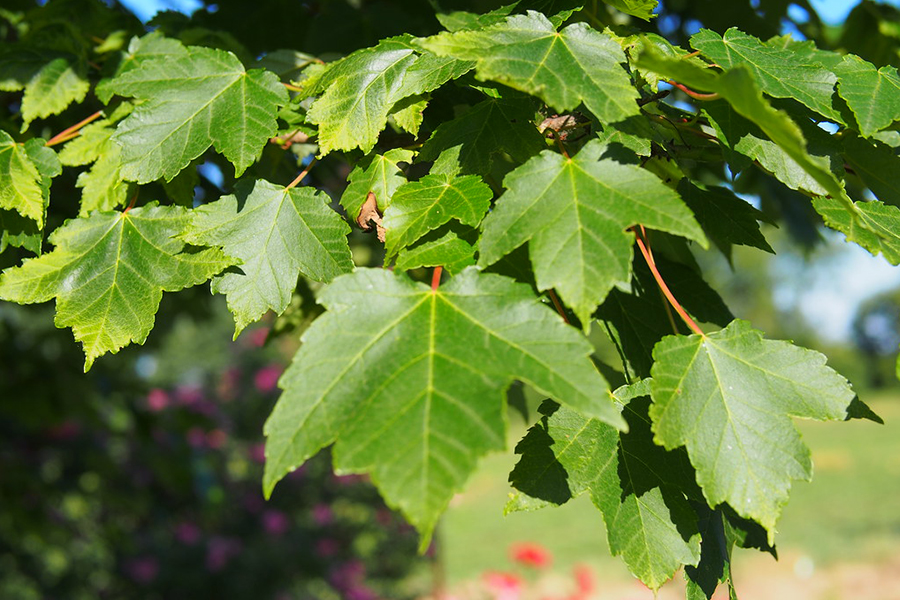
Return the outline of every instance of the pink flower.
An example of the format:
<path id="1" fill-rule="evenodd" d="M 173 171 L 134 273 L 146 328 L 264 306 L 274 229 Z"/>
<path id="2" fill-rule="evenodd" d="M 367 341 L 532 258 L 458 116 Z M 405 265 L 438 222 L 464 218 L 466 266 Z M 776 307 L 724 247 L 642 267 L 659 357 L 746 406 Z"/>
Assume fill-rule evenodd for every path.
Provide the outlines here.
<path id="1" fill-rule="evenodd" d="M 327 525 L 333 521 L 333 513 L 330 507 L 325 504 L 318 504 L 312 508 L 312 516 L 313 520 L 317 525 L 322 526 Z"/>
<path id="2" fill-rule="evenodd" d="M 254 347 L 261 347 L 265 344 L 269 331 L 267 328 L 263 327 L 250 331 L 248 337 L 246 339 L 249 346 Z"/>
<path id="3" fill-rule="evenodd" d="M 168 394 L 164 390 L 157 388 L 153 388 L 149 393 L 146 399 L 147 405 L 150 411 L 155 412 L 159 412 L 165 409 L 169 405 L 170 401 Z"/>
<path id="4" fill-rule="evenodd" d="M 263 526 L 267 533 L 275 536 L 279 536 L 286 532 L 290 527 L 290 523 L 289 519 L 285 513 L 274 509 L 270 509 L 265 511 L 262 516 Z"/>
<path id="5" fill-rule="evenodd" d="M 184 406 L 190 406 L 202 400 L 203 396 L 202 389 L 196 385 L 180 385 L 175 390 L 175 398 L 178 403 Z"/>
<path id="6" fill-rule="evenodd" d="M 149 583 L 157 578 L 159 570 L 159 563 L 155 557 L 146 556 L 132 560 L 126 568 L 131 577 L 136 581 L 140 583 Z"/>
<path id="7" fill-rule="evenodd" d="M 276 388 L 278 380 L 283 371 L 283 367 L 276 365 L 269 365 L 257 371 L 254 376 L 254 384 L 258 391 L 265 393 L 270 392 Z"/>
<path id="8" fill-rule="evenodd" d="M 519 577 L 511 573 L 490 571 L 483 574 L 483 579 L 486 586 L 493 596 L 494 600 L 519 600 L 523 589 L 523 581 Z"/>
<path id="9" fill-rule="evenodd" d="M 183 544 L 192 545 L 199 541 L 201 534 L 201 530 L 196 524 L 186 521 L 182 521 L 176 527 L 175 532 L 175 536 L 178 541 Z"/>
<path id="10" fill-rule="evenodd" d="M 541 568 L 548 567 L 552 561 L 552 556 L 545 548 L 538 544 L 530 542 L 522 542 L 511 546 L 510 551 L 510 557 L 513 561 L 525 566 L 535 568 Z"/>

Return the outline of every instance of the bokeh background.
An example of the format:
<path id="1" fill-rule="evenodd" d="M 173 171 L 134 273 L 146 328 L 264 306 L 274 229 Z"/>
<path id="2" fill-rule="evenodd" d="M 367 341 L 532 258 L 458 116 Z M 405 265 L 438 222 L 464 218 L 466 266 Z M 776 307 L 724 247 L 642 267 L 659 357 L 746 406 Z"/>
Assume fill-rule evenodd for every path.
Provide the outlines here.
<path id="1" fill-rule="evenodd" d="M 69 332 L 52 327 L 52 306 L 20 307 L 0 302 L 0 598 L 13 600 L 122 598 L 331 599 L 423 598 L 443 593 L 456 598 L 651 599 L 654 595 L 631 576 L 621 561 L 609 555 L 600 513 L 583 497 L 557 509 L 502 516 L 510 489 L 504 482 L 516 459 L 511 449 L 527 428 L 541 399 L 529 390 L 515 387 L 508 452 L 488 457 L 463 493 L 454 499 L 427 554 L 418 556 L 416 533 L 383 504 L 366 478 L 334 475 L 324 452 L 280 484 L 270 502 L 262 499 L 263 423 L 279 393 L 275 382 L 297 347 L 297 334 L 316 314 L 313 289 L 301 286 L 289 311 L 231 339 L 234 325 L 221 297 L 200 288 L 165 296 L 149 344 L 102 358 L 85 377 L 82 357 Z M 804 439 L 812 449 L 816 472 L 813 484 L 797 483 L 779 526 L 778 559 L 738 550 L 736 581 L 743 599 L 896 599 L 900 597 L 900 393 L 895 367 L 900 334 L 900 271 L 817 225 L 807 214 L 792 214 L 780 200 L 781 229 L 763 226 L 776 255 L 736 247 L 731 265 L 714 253 L 696 253 L 713 288 L 720 291 L 733 312 L 768 333 L 827 353 L 831 365 L 851 380 L 860 395 L 886 422 L 882 426 L 863 419 L 844 424 L 799 423 Z M 195 10 L 210 17 L 230 6 L 187 0 L 122 0 L 121 5 L 151 28 L 159 10 L 165 23 L 183 23 Z M 689 0 L 672 0 L 661 4 L 658 30 L 677 40 L 696 31 L 701 22 L 677 17 Z M 841 27 L 858 3 L 851 0 L 811 0 L 832 40 L 841 39 Z M 226 192 L 231 184 L 212 160 L 201 167 L 195 202 Z M 801 38 L 809 15 L 798 3 L 789 5 L 780 30 Z M 384 5 L 383 19 L 404 12 L 404 2 L 333 1 L 349 14 L 366 4 Z M 346 173 L 318 170 L 313 183 L 338 196 Z M 372 262 L 371 239 L 353 234 L 357 263 Z M 305 32 L 309 51 L 328 46 L 322 33 Z M 662 599 L 684 595 L 677 577 L 659 593 Z M 293 45 L 292 23 L 267 34 Z M 750 191 L 745 199 L 767 210 L 772 199 Z"/>

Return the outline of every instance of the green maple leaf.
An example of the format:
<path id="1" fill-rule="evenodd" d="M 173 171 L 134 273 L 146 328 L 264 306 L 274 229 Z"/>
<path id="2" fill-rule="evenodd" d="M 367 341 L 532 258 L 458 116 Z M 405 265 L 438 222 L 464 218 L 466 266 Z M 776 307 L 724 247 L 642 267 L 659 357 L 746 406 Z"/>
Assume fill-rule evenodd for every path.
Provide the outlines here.
<path id="1" fill-rule="evenodd" d="M 506 511 L 527 510 L 561 504 L 587 491 L 604 516 L 611 553 L 622 556 L 632 573 L 653 590 L 657 590 L 683 565 L 697 565 L 700 559 L 700 539 L 696 518 L 681 488 L 694 489 L 690 468 L 680 453 L 665 451 L 654 444 L 646 414 L 648 398 L 630 401 L 623 411 L 629 430 L 624 434 L 595 419 L 588 419 L 571 410 L 546 401 L 540 408 L 542 418 L 517 445 L 515 452 L 523 456 L 510 475 L 510 484 L 519 491 L 507 504 Z"/>
<path id="2" fill-rule="evenodd" d="M 82 102 L 90 87 L 87 77 L 86 63 L 71 53 L 23 47 L 14 48 L 8 47 L 0 55 L 0 91 L 13 91 L 24 90 L 21 106 L 21 113 L 23 118 L 22 131 L 25 131 L 33 120 L 47 117 L 62 112 L 73 102 Z"/>
<path id="3" fill-rule="evenodd" d="M 408 163 L 412 161 L 414 155 L 413 151 L 397 148 L 381 154 L 370 155 L 358 163 L 348 177 L 348 185 L 340 199 L 340 203 L 354 222 L 359 217 L 360 211 L 370 191 L 375 194 L 377 204 L 382 212 L 388 207 L 395 191 L 408 181 L 399 164 L 403 162 Z"/>
<path id="4" fill-rule="evenodd" d="M 208 249 L 197 252 L 184 252 L 185 243 L 172 237 L 182 233 L 190 221 L 189 211 L 180 207 L 151 205 L 120 213 L 94 213 L 89 217 L 69 220 L 48 238 L 56 249 L 38 258 L 26 260 L 22 266 L 6 270 L 0 277 L 0 298 L 22 304 L 44 302 L 57 298 L 56 323 L 57 327 L 72 327 L 76 341 L 82 342 L 86 357 L 85 372 L 96 358 L 107 352 L 115 352 L 132 342 L 143 343 L 151 330 L 163 291 L 177 291 L 203 282 L 234 262 L 217 249 Z"/>
<path id="5" fill-rule="evenodd" d="M 486 175 L 491 172 L 493 161 L 498 154 L 508 154 L 515 162 L 522 163 L 547 146 L 533 122 L 535 112 L 533 101 L 526 99 L 512 99 L 490 98 L 475 105 L 458 117 L 440 125 L 422 148 L 419 157 L 419 161 L 433 161 L 445 150 L 459 146 L 459 164 L 462 174 Z"/>
<path id="6" fill-rule="evenodd" d="M 845 136 L 842 141 L 843 151 L 843 156 L 852 168 L 852 170 L 878 199 L 886 203 L 900 206 L 900 190 L 897 185 L 896 174 L 900 172 L 900 159 L 897 155 L 895 149 L 888 146 L 877 140 L 867 140 L 851 134 Z"/>
<path id="7" fill-rule="evenodd" d="M 658 4 L 658 0 L 602 0 L 607 4 L 621 11 L 644 20 L 648 21 L 654 16 L 653 14 Z"/>
<path id="8" fill-rule="evenodd" d="M 400 509 L 421 532 L 423 549 L 441 512 L 475 469 L 478 458 L 490 450 L 503 449 L 506 432 L 506 390 L 515 378 L 585 414 L 618 426 L 623 423 L 605 391 L 607 385 L 590 360 L 590 344 L 535 297 L 529 286 L 469 268 L 436 291 L 403 276 L 379 269 L 362 269 L 336 279 L 318 299 L 329 310 L 306 331 L 301 348 L 279 383 L 285 390 L 264 428 L 267 438 L 264 488 L 268 496 L 277 481 L 332 441 L 335 468 L 340 472 L 368 472 L 389 504 Z"/>
<path id="9" fill-rule="evenodd" d="M 515 9 L 518 2 L 500 7 L 487 13 L 480 14 L 462 11 L 456 11 L 449 13 L 437 13 L 436 18 L 445 29 L 451 32 L 466 30 L 481 29 L 501 22 Z"/>
<path id="10" fill-rule="evenodd" d="M 756 38 L 732 27 L 721 36 L 710 30 L 702 30 L 690 38 L 691 45 L 724 69 L 731 69 L 738 65 L 749 70 L 762 91 L 775 98 L 793 98 L 832 121 L 843 123 L 840 115 L 832 106 L 832 98 L 837 77 L 830 71 L 818 63 L 804 63 L 800 61 L 802 55 L 786 49 L 766 45 Z"/>
<path id="11" fill-rule="evenodd" d="M 493 194 L 489 187 L 476 175 L 457 177 L 446 174 L 433 174 L 422 177 L 419 181 L 407 183 L 396 190 L 384 215 L 383 225 L 386 231 L 385 249 L 388 256 L 393 256 L 400 249 L 410 245 L 429 231 L 433 230 L 453 219 L 473 227 L 478 225 L 489 208 Z"/>
<path id="12" fill-rule="evenodd" d="M 122 147 L 122 174 L 126 180 L 146 183 L 161 178 L 170 181 L 194 159 L 213 146 L 235 166 L 237 176 L 257 160 L 269 138 L 277 133 L 276 113 L 279 107 L 288 104 L 288 93 L 273 73 L 257 69 L 248 71 L 231 52 L 211 48 L 167 46 L 165 53 L 146 56 L 105 84 L 104 93 L 136 98 L 143 101 L 119 124 L 113 140 Z"/>
<path id="13" fill-rule="evenodd" d="M 616 283 L 629 281 L 634 234 L 626 229 L 638 224 L 687 237 L 707 246 L 703 232 L 677 194 L 649 172 L 632 165 L 624 165 L 608 159 L 598 160 L 606 147 L 596 141 L 585 146 L 575 158 L 569 159 L 551 151 L 544 151 L 507 175 L 503 183 L 507 189 L 484 222 L 484 231 L 480 244 L 479 265 L 488 266 L 524 243 L 529 241 L 529 252 L 539 290 L 555 288 L 563 300 L 585 324 L 589 323 L 591 314 Z"/>
<path id="14" fill-rule="evenodd" d="M 848 210 L 844 204 L 828 197 L 818 197 L 813 200 L 814 209 L 824 218 L 826 225 L 844 233 L 849 241 L 855 242 L 876 256 L 880 253 L 893 265 L 900 265 L 900 208 L 883 204 L 879 201 L 857 202 L 853 203 L 853 210 Z"/>
<path id="15" fill-rule="evenodd" d="M 477 79 L 496 81 L 538 97 L 558 111 L 573 110 L 583 103 L 600 121 L 608 123 L 619 121 L 639 112 L 636 102 L 638 95 L 622 65 L 626 59 L 621 47 L 608 36 L 593 29 L 584 23 L 576 23 L 557 32 L 555 25 L 541 13 L 530 12 L 526 15 L 511 16 L 501 23 L 481 30 L 443 33 L 416 42 L 439 55 L 475 61 Z"/>
<path id="16" fill-rule="evenodd" d="M 431 267 L 442 266 L 452 274 L 457 274 L 467 267 L 475 264 L 475 249 L 473 245 L 461 238 L 452 229 L 443 234 L 432 239 L 424 238 L 414 246 L 400 251 L 394 265 L 394 271 L 404 271 L 422 267 Z"/>
<path id="17" fill-rule="evenodd" d="M 18 144 L 5 132 L 0 129 L 0 177 L 5 182 L 0 188 L 0 209 L 14 210 L 22 216 L 35 221 L 39 230 L 43 228 L 49 192 L 49 180 L 62 171 L 54 151 L 44 147 L 43 141 L 36 138 L 24 144 Z"/>
<path id="18" fill-rule="evenodd" d="M 827 158 L 812 155 L 808 152 L 804 135 L 800 128 L 785 112 L 775 109 L 766 101 L 747 66 L 739 64 L 721 75 L 685 61 L 664 56 L 646 44 L 638 60 L 638 65 L 649 70 L 668 76 L 696 90 L 717 93 L 731 105 L 735 112 L 752 122 L 821 188 L 822 192 L 840 201 L 846 210 L 853 211 L 853 205 L 842 185 L 831 170 Z"/>
<path id="19" fill-rule="evenodd" d="M 281 314 L 288 306 L 300 275 L 319 281 L 329 281 L 338 275 L 352 271 L 353 265 L 346 237 L 351 230 L 344 220 L 328 206 L 328 196 L 310 188 L 286 188 L 261 180 L 239 182 L 233 194 L 195 209 L 191 225 L 184 239 L 194 244 L 221 247 L 224 253 L 240 261 L 239 272 L 232 270 L 213 278 L 212 291 L 226 295 L 229 308 L 235 316 L 237 336 L 245 326 L 257 320 L 269 309 Z"/>
<path id="20" fill-rule="evenodd" d="M 833 69 L 839 80 L 838 92 L 853 112 L 859 127 L 860 133 L 865 137 L 870 137 L 875 133 L 890 126 L 894 121 L 900 120 L 900 77 L 895 67 L 886 65 L 877 70 L 874 65 L 854 55 L 848 55 Z"/>
<path id="21" fill-rule="evenodd" d="M 80 135 L 66 143 L 59 155 L 61 164 L 68 166 L 79 166 L 94 163 L 90 169 L 79 174 L 76 184 L 82 191 L 79 216 L 86 216 L 94 210 L 109 211 L 127 203 L 133 186 L 124 181 L 121 170 L 122 163 L 120 147 L 111 139 L 115 131 L 115 124 L 130 113 L 133 107 L 128 103 L 122 103 L 110 117 L 90 124 L 80 130 Z"/>
<path id="22" fill-rule="evenodd" d="M 694 214 L 709 239 L 717 246 L 730 262 L 732 245 L 736 244 L 755 247 L 770 253 L 775 253 L 760 231 L 759 221 L 775 224 L 772 219 L 726 188 L 714 186 L 704 189 L 697 186 L 687 179 L 683 179 L 679 184 L 677 189 L 681 197 Z"/>
<path id="23" fill-rule="evenodd" d="M 794 346 L 787 342 L 766 340 L 745 321 L 736 320 L 723 330 L 708 335 L 668 336 L 657 344 L 653 353 L 655 362 L 651 372 L 653 405 L 650 410 L 656 442 L 670 449 L 685 446 L 710 507 L 726 502 L 740 515 L 758 522 L 769 531 L 770 542 L 782 507 L 787 500 L 792 479 L 810 480 L 812 471 L 809 449 L 804 445 L 790 417 L 844 420 L 854 393 L 845 379 L 825 365 L 825 357 L 819 353 Z"/>
<path id="24" fill-rule="evenodd" d="M 472 68 L 471 63 L 440 57 L 411 45 L 409 35 L 380 41 L 377 46 L 359 50 L 332 64 L 306 82 L 305 96 L 319 95 L 307 113 L 308 121 L 318 126 L 318 141 L 322 156 L 334 150 L 351 150 L 359 147 L 366 153 L 372 150 L 380 133 L 386 126 L 388 116 L 399 101 L 436 89 L 448 81 L 459 77 Z"/>

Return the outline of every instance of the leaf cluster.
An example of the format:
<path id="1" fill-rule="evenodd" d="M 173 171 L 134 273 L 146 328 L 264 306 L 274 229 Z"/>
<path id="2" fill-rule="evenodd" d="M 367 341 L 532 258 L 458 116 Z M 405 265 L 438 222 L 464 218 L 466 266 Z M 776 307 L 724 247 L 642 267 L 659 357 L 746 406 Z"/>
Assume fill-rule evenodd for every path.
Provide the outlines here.
<path id="1" fill-rule="evenodd" d="M 234 314 L 235 334 L 271 313 L 289 320 L 299 289 L 315 288 L 324 313 L 302 327 L 301 347 L 278 385 L 284 390 L 266 425 L 265 494 L 287 474 L 331 444 L 337 472 L 369 474 L 385 499 L 419 529 L 424 550 L 441 514 L 487 452 L 504 449 L 507 435 L 506 390 L 518 380 L 548 399 L 516 451 L 522 457 L 509 479 L 516 492 L 508 511 L 558 505 L 586 491 L 604 516 L 611 549 L 653 590 L 686 566 L 689 598 L 710 597 L 719 583 L 729 586 L 732 547 L 773 548 L 775 527 L 793 481 L 812 477 L 811 459 L 790 418 L 841 420 L 860 413 L 850 385 L 815 351 L 771 339 L 734 315 L 706 281 L 693 254 L 717 250 L 729 261 L 735 244 L 772 252 L 765 229 L 783 217 L 768 201 L 754 208 L 739 193 L 769 188 L 780 202 L 805 202 L 824 224 L 893 264 L 900 264 L 900 196 L 896 187 L 900 76 L 890 63 L 782 36 L 759 36 L 734 28 L 702 29 L 680 46 L 654 32 L 653 0 L 615 0 L 585 8 L 572 2 L 520 1 L 488 12 L 419 8 L 409 14 L 438 18 L 376 39 L 329 54 L 310 28 L 298 48 L 265 47 L 247 32 L 217 30 L 216 17 L 160 15 L 152 34 L 112 9 L 89 3 L 80 23 L 55 38 L 40 33 L 63 27 L 54 11 L 81 1 L 58 0 L 41 9 L 4 14 L 10 39 L 0 47 L 0 90 L 14 95 L 20 111 L 0 129 L 0 250 L 10 266 L 0 276 L 0 299 L 17 303 L 56 302 L 56 326 L 70 328 L 85 350 L 87 370 L 97 358 L 148 338 L 163 293 L 209 282 Z M 94 114 L 50 137 L 47 126 L 94 110 Z M 621 364 L 610 367 L 591 355 L 614 348 Z"/>

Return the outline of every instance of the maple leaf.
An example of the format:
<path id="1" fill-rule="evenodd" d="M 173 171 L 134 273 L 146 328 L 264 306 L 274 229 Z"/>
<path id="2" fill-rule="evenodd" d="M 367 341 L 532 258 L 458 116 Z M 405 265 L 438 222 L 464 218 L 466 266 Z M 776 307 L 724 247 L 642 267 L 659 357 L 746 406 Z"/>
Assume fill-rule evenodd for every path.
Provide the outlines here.
<path id="1" fill-rule="evenodd" d="M 38 258 L 28 259 L 21 266 L 6 270 L 0 277 L 0 298 L 23 304 L 44 302 L 57 298 L 56 326 L 72 328 L 76 340 L 82 342 L 86 356 L 85 371 L 89 369 L 96 358 L 107 352 L 115 352 L 132 342 L 143 343 L 151 330 L 163 291 L 177 291 L 203 282 L 234 262 L 217 249 L 208 249 L 197 252 L 184 252 L 185 243 L 172 237 L 183 232 L 190 219 L 189 211 L 181 207 L 148 205 L 125 212 L 93 213 L 89 217 L 72 219 L 52 233 L 49 239 L 56 249 Z"/>
<path id="2" fill-rule="evenodd" d="M 768 530 L 770 544 L 781 508 L 787 500 L 792 479 L 810 480 L 812 472 L 809 449 L 804 445 L 790 417 L 843 420 L 855 395 L 846 380 L 827 366 L 823 355 L 782 341 L 766 340 L 745 321 L 737 320 L 724 329 L 708 335 L 667 336 L 654 347 L 651 391 L 653 402 L 650 412 L 656 442 L 670 449 L 685 446 L 710 507 L 726 502 L 740 515 L 755 520 Z"/>
<path id="3" fill-rule="evenodd" d="M 457 274 L 465 268 L 475 264 L 475 249 L 472 244 L 458 236 L 456 232 L 449 230 L 444 234 L 431 239 L 424 238 L 414 246 L 400 251 L 393 267 L 395 271 L 403 271 L 423 267 L 431 267 L 442 266 L 452 274 Z"/>
<path id="4" fill-rule="evenodd" d="M 458 159 L 461 173 L 485 175 L 491 172 L 493 162 L 496 156 L 505 153 L 517 162 L 523 162 L 546 147 L 545 141 L 532 122 L 535 114 L 533 103 L 530 99 L 489 98 L 473 106 L 460 116 L 439 126 L 421 149 L 419 161 L 435 161 L 444 150 L 460 146 Z"/>
<path id="5" fill-rule="evenodd" d="M 900 208 L 883 204 L 878 201 L 859 202 L 853 203 L 853 210 L 848 210 L 844 204 L 831 198 L 820 196 L 813 200 L 814 209 L 822 216 L 826 225 L 844 233 L 849 241 L 855 242 L 876 256 L 881 252 L 887 261 L 894 265 L 900 264 Z"/>
<path id="6" fill-rule="evenodd" d="M 328 309 L 303 335 L 303 344 L 279 384 L 285 390 L 266 424 L 266 468 L 263 485 L 268 496 L 277 481 L 332 441 L 335 469 L 344 472 L 368 472 L 389 504 L 399 508 L 422 534 L 422 547 L 426 546 L 439 515 L 474 470 L 480 455 L 505 446 L 505 390 L 515 378 L 524 381 L 535 389 L 587 415 L 621 427 L 623 422 L 604 391 L 607 385 L 590 360 L 591 345 L 536 298 L 529 286 L 469 268 L 436 291 L 390 271 L 366 268 L 336 279 L 318 299 Z"/>
<path id="7" fill-rule="evenodd" d="M 840 115 L 832 106 L 832 98 L 837 78 L 834 74 L 820 64 L 801 62 L 801 56 L 790 50 L 766 45 L 756 38 L 731 27 L 721 36 L 705 28 L 690 38 L 691 45 L 724 69 L 730 69 L 739 64 L 750 71 L 762 91 L 775 98 L 794 98 L 818 113 L 837 123 L 844 123 Z"/>
<path id="8" fill-rule="evenodd" d="M 374 154 L 366 157 L 357 164 L 351 172 L 348 178 L 348 185 L 345 189 L 340 199 L 340 203 L 354 222 L 359 218 L 361 209 L 367 200 L 369 192 L 375 195 L 377 205 L 383 212 L 389 206 L 392 195 L 399 187 L 408 182 L 399 164 L 411 162 L 414 155 L 413 151 L 402 149 L 393 149 L 381 154 Z"/>
<path id="9" fill-rule="evenodd" d="M 616 122 L 638 113 L 637 92 L 621 64 L 626 60 L 622 49 L 608 36 L 592 29 L 583 22 L 570 25 L 557 33 L 555 26 L 542 13 L 530 12 L 525 15 L 511 16 L 501 23 L 481 30 L 446 33 L 418 40 L 418 44 L 440 55 L 475 61 L 477 79 L 496 81 L 539 97 L 552 107 L 560 111 L 572 110 L 582 103 L 602 122 Z"/>
<path id="10" fill-rule="evenodd" d="M 24 90 L 21 106 L 23 122 L 21 130 L 25 131 L 33 120 L 47 117 L 62 112 L 73 102 L 82 102 L 91 86 L 86 74 L 87 66 L 85 61 L 70 53 L 51 50 L 23 47 L 0 52 L 0 91 L 13 91 Z"/>
<path id="11" fill-rule="evenodd" d="M 288 103 L 288 92 L 273 73 L 258 69 L 247 71 L 234 54 L 213 48 L 174 46 L 168 44 L 163 53 L 144 56 L 104 85 L 104 93 L 136 98 L 143 101 L 118 126 L 112 139 L 122 147 L 122 174 L 126 180 L 145 183 L 161 178 L 170 181 L 194 159 L 213 146 L 233 163 L 237 177 L 259 157 L 269 138 L 277 132 L 276 109 Z"/>
<path id="12" fill-rule="evenodd" d="M 507 503 L 506 512 L 529 510 L 561 504 L 586 492 L 603 515 L 611 553 L 622 556 L 632 573 L 650 588 L 657 590 L 683 565 L 696 565 L 700 559 L 700 540 L 696 517 L 682 490 L 696 489 L 690 468 L 681 452 L 667 452 L 653 443 L 647 413 L 648 398 L 629 401 L 622 411 L 630 429 L 623 434 L 606 424 L 546 401 L 540 408 L 541 419 L 516 446 L 516 453 L 522 457 L 510 475 L 510 484 L 519 491 Z M 637 391 L 629 392 L 639 397 L 649 392 L 649 380 L 644 380 Z M 613 395 L 621 402 L 627 401 L 618 390 Z M 655 465 L 652 471 L 645 467 L 650 464 Z"/>
<path id="13" fill-rule="evenodd" d="M 900 120 L 900 79 L 896 67 L 886 65 L 877 70 L 874 65 L 856 56 L 851 55 L 844 57 L 843 61 L 833 68 L 839 82 L 838 92 L 853 112 L 859 127 L 860 133 L 866 138 Z"/>
<path id="14" fill-rule="evenodd" d="M 76 187 L 82 188 L 82 192 L 79 216 L 86 216 L 94 210 L 109 211 L 126 203 L 133 186 L 124 181 L 121 171 L 121 148 L 111 140 L 115 130 L 115 124 L 130 113 L 133 107 L 130 103 L 123 103 L 109 117 L 90 124 L 80 130 L 80 135 L 66 143 L 59 155 L 62 164 L 68 166 L 77 166 L 95 163 L 88 171 L 80 173 L 76 182 Z"/>
<path id="15" fill-rule="evenodd" d="M 687 237 L 707 246 L 706 238 L 690 212 L 674 191 L 649 172 L 633 165 L 624 165 L 608 159 L 599 160 L 606 147 L 596 140 L 586 145 L 572 160 L 552 151 L 544 151 L 507 175 L 503 183 L 507 190 L 499 199 L 494 209 L 484 220 L 484 231 L 480 244 L 479 266 L 489 266 L 527 241 L 538 287 L 542 290 L 555 288 L 563 300 L 585 324 L 589 323 L 591 314 L 617 282 L 628 282 L 630 272 L 634 234 L 626 229 L 638 224 Z"/>
<path id="16" fill-rule="evenodd" d="M 308 110 L 307 119 L 319 128 L 319 151 L 323 156 L 334 150 L 350 150 L 361 148 L 365 154 L 371 151 L 396 104 L 406 98 L 434 90 L 448 81 L 459 77 L 472 68 L 472 63 L 436 56 L 410 44 L 411 35 L 382 40 L 376 47 L 359 50 L 340 60 L 330 64 L 320 73 L 307 82 L 304 95 L 309 96 L 320 95 Z"/>
<path id="17" fill-rule="evenodd" d="M 385 249 L 389 258 L 400 249 L 410 245 L 426 233 L 453 219 L 474 227 L 478 225 L 489 208 L 493 192 L 478 176 L 472 175 L 457 177 L 445 174 L 424 175 L 420 180 L 407 183 L 396 190 L 389 206 L 385 212 L 383 225 L 386 231 Z"/>
<path id="18" fill-rule="evenodd" d="M 225 294 L 236 323 L 235 338 L 248 323 L 256 321 L 270 308 L 280 315 L 288 306 L 299 274 L 318 281 L 329 281 L 338 275 L 349 272 L 353 266 L 346 237 L 351 229 L 342 218 L 328 206 L 329 199 L 325 194 L 309 188 L 286 188 L 261 180 L 238 182 L 234 194 L 194 209 L 190 228 L 183 238 L 193 244 L 221 247 L 224 253 L 240 261 L 239 272 L 233 270 L 217 276 L 212 281 L 212 292 Z"/>
<path id="19" fill-rule="evenodd" d="M 43 140 L 35 137 L 24 144 L 18 144 L 5 132 L 0 129 L 0 177 L 5 182 L 0 188 L 0 209 L 16 211 L 23 217 L 33 220 L 39 229 L 43 228 L 46 209 L 49 197 L 50 180 L 61 172 L 61 166 L 54 151 L 44 146 Z"/>

